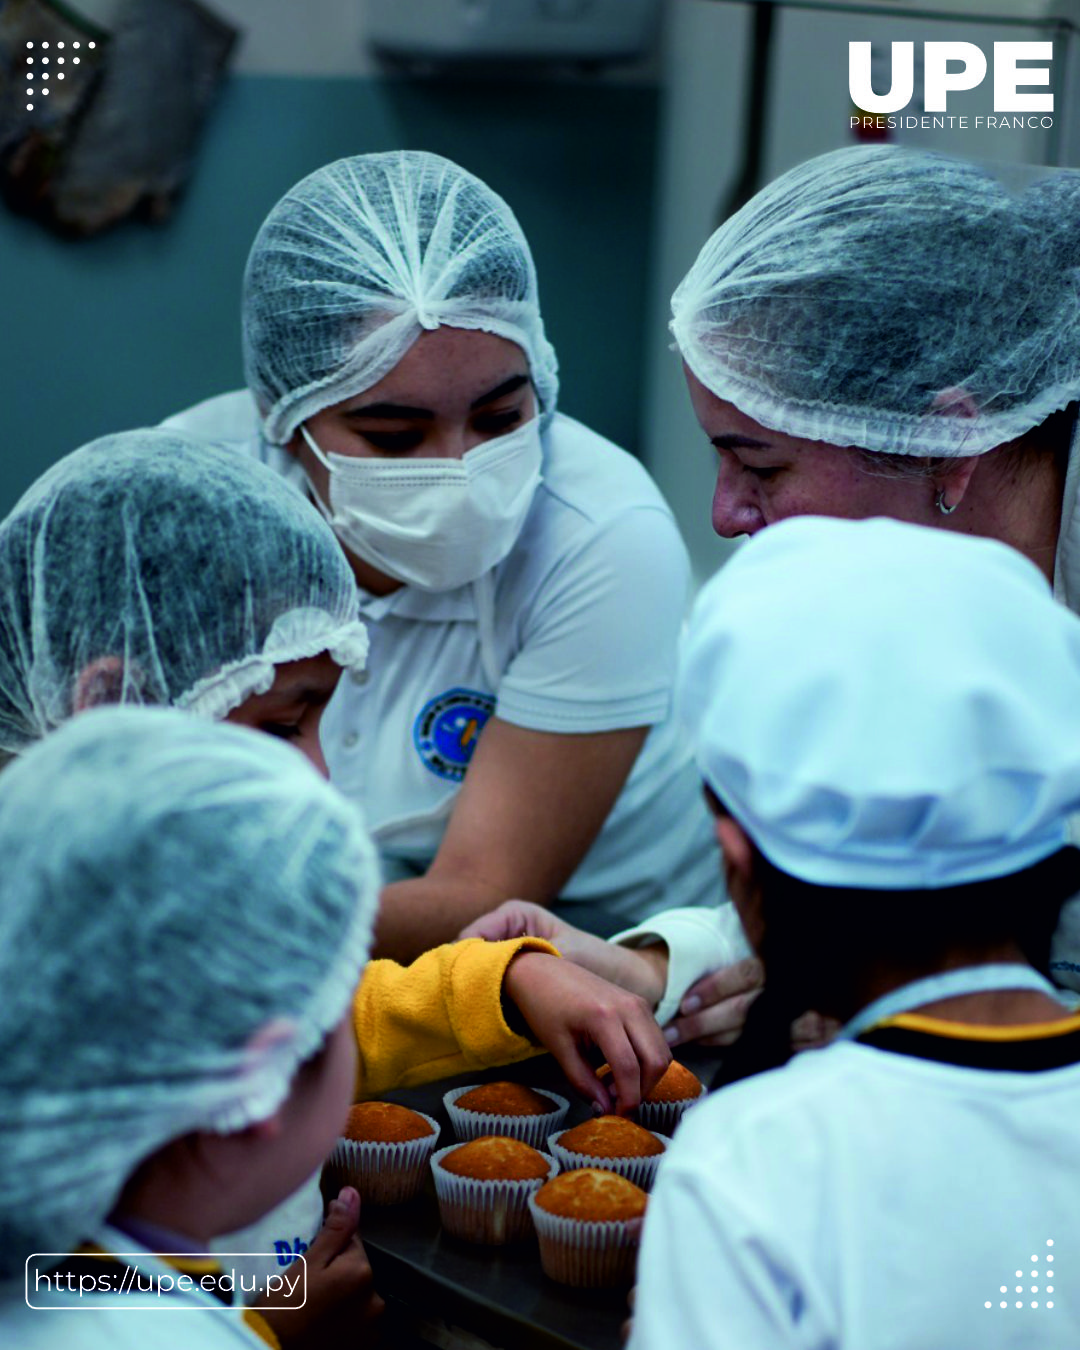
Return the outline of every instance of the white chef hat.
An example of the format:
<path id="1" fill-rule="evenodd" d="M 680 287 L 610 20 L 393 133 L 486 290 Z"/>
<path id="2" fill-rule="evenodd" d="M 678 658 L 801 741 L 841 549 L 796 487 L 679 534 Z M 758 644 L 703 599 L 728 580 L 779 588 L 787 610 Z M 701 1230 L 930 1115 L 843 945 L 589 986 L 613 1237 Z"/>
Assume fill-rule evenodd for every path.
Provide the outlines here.
<path id="1" fill-rule="evenodd" d="M 703 590 L 692 617 L 680 687 L 682 713 L 696 739 L 698 764 L 705 779 L 771 862 L 794 877 L 819 885 L 886 890 L 943 888 L 1016 873 L 1053 854 L 1067 842 L 1066 818 L 1080 807 L 1080 619 L 1053 600 L 1046 580 L 1034 564 L 1003 544 L 882 519 L 857 521 L 801 517 L 772 526 L 753 538 Z"/>

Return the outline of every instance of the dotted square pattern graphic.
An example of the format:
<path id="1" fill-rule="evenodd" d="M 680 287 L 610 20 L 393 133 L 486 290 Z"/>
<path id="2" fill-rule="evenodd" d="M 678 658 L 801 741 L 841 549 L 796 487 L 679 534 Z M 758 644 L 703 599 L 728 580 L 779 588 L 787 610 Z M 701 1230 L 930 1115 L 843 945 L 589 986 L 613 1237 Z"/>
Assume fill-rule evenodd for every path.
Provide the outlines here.
<path id="1" fill-rule="evenodd" d="M 26 85 L 26 111 L 32 112 L 38 100 L 48 97 L 52 89 L 67 78 L 76 78 L 80 73 L 79 68 L 90 52 L 96 51 L 97 44 L 93 41 L 84 42 L 46 41 L 27 41 L 25 63 Z"/>
<path id="2" fill-rule="evenodd" d="M 1023 1281 L 1025 1277 L 1023 1269 L 1016 1269 L 1014 1279 L 1021 1282 L 1013 1285 L 1003 1283 L 999 1287 L 999 1295 L 1005 1296 L 998 1301 L 986 1300 L 983 1305 L 985 1309 L 992 1309 L 996 1306 L 998 1310 L 1016 1309 L 1053 1310 L 1054 1280 L 1057 1274 L 1054 1264 L 1055 1257 L 1052 1251 L 1046 1250 L 1040 1262 L 1040 1256 L 1033 1253 L 1030 1258 L 1029 1270 L 1032 1283 L 1025 1288 Z M 1045 1244 L 1046 1249 L 1054 1248 L 1054 1240 L 1047 1238 Z M 1034 1298 L 1013 1297 L 1024 1294 L 1039 1296 Z"/>

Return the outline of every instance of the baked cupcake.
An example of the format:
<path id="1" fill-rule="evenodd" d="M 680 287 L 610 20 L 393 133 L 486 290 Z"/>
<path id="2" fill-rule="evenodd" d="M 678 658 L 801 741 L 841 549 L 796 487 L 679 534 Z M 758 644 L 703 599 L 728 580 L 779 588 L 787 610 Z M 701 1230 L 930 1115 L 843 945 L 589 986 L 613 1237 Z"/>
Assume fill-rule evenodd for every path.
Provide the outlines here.
<path id="1" fill-rule="evenodd" d="M 549 1138 L 549 1147 L 563 1171 L 583 1168 L 606 1169 L 621 1175 L 648 1191 L 660 1160 L 668 1144 L 668 1140 L 628 1119 L 612 1115 L 605 1115 L 584 1122 Z"/>
<path id="2" fill-rule="evenodd" d="M 465 1141 L 488 1135 L 498 1135 L 521 1140 L 538 1149 L 551 1133 L 558 1131 L 565 1120 L 569 1105 L 568 1100 L 554 1093 L 507 1081 L 499 1081 L 486 1084 L 454 1089 L 444 1094 L 444 1103 L 457 1139 Z"/>
<path id="3" fill-rule="evenodd" d="M 552 1158 L 522 1141 L 502 1136 L 483 1136 L 467 1142 L 438 1150 L 430 1160 L 442 1222 L 449 1233 L 468 1241 L 499 1246 L 530 1237 L 531 1228 L 527 1206 L 528 1197 L 558 1170 Z"/>
<path id="4" fill-rule="evenodd" d="M 356 1186 L 364 1203 L 377 1204 L 400 1203 L 414 1198 L 420 1191 L 428 1162 L 438 1138 L 439 1126 L 431 1117 L 399 1105 L 375 1101 L 356 1104 L 350 1110 L 345 1128 L 328 1161 L 336 1182 Z"/>
<path id="5" fill-rule="evenodd" d="M 647 1129 L 671 1136 L 684 1111 L 704 1093 L 704 1085 L 690 1070 L 673 1060 L 661 1078 L 647 1095 L 632 1116 Z M 612 1070 L 605 1064 L 597 1073 L 602 1078 L 609 1076 Z"/>
<path id="6" fill-rule="evenodd" d="M 561 1283 L 579 1287 L 610 1287 L 629 1284 L 633 1281 L 637 1247 L 647 1200 L 645 1192 L 627 1179 L 608 1170 L 585 1167 L 558 1175 L 529 1197 L 529 1207 L 539 1239 L 542 1268 L 549 1277 Z"/>
<path id="7" fill-rule="evenodd" d="M 704 1092 L 704 1085 L 689 1069 L 673 1060 L 661 1078 L 641 1103 L 636 1114 L 641 1124 L 647 1128 L 671 1136 L 682 1115 Z"/>

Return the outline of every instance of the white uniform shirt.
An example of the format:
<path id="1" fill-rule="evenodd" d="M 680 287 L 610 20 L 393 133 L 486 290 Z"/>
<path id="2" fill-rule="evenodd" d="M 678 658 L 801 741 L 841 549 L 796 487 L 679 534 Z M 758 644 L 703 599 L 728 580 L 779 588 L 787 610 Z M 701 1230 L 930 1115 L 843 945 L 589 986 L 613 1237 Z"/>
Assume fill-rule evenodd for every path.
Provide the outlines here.
<path id="1" fill-rule="evenodd" d="M 1080 1168 L 1080 1065 L 1033 1072 L 975 1069 L 844 1042 L 800 1055 L 787 1066 L 728 1087 L 690 1109 L 662 1165 L 645 1221 L 631 1350 L 988 1350 L 1073 1350 L 1080 1345 L 1080 1288 L 1072 1275 L 1080 1250 L 1080 1211 L 1076 1202 Z"/>
<path id="2" fill-rule="evenodd" d="M 543 436 L 543 477 L 521 535 L 508 557 L 477 583 L 437 595 L 406 586 L 386 597 L 362 596 L 361 610 L 372 639 L 367 672 L 343 680 L 323 719 L 323 744 L 334 785 L 361 804 L 380 847 L 388 880 L 423 874 L 436 854 L 479 732 L 494 711 L 508 723 L 544 732 L 590 733 L 649 725 L 645 746 L 600 834 L 560 895 L 574 921 L 603 934 L 669 906 L 713 903 L 723 893 L 717 855 L 691 756 L 671 714 L 677 646 L 690 574 L 685 549 L 670 511 L 640 463 L 574 420 L 558 414 Z M 260 438 L 252 397 L 242 391 L 214 399 L 167 420 L 167 426 L 239 444 L 304 489 L 304 476 L 291 456 Z"/>

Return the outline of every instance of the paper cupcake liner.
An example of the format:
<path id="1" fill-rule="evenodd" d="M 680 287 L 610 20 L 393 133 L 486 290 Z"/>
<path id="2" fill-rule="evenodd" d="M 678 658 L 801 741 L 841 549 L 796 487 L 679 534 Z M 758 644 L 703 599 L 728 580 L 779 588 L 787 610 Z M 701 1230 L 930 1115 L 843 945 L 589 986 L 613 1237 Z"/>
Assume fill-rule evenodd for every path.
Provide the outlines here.
<path id="1" fill-rule="evenodd" d="M 635 1113 L 639 1123 L 652 1132 L 671 1136 L 687 1108 L 695 1104 L 703 1094 L 703 1091 L 694 1097 L 671 1102 L 642 1102 Z"/>
<path id="2" fill-rule="evenodd" d="M 493 1245 L 503 1245 L 529 1238 L 533 1231 L 527 1204 L 530 1196 L 559 1171 L 555 1160 L 546 1154 L 542 1154 L 549 1166 L 547 1177 L 522 1180 L 483 1180 L 459 1176 L 445 1170 L 441 1165 L 442 1159 L 458 1145 L 438 1149 L 431 1158 L 431 1167 L 443 1226 L 453 1235 L 471 1242 Z"/>
<path id="3" fill-rule="evenodd" d="M 444 1094 L 443 1100 L 456 1137 L 463 1142 L 485 1135 L 498 1135 L 517 1139 L 541 1150 L 549 1135 L 562 1129 L 569 1107 L 569 1101 L 558 1094 L 542 1089 L 535 1089 L 540 1095 L 550 1099 L 554 1104 L 551 1112 L 533 1116 L 511 1116 L 460 1109 L 456 1105 L 457 1099 L 476 1085 L 454 1089 Z"/>
<path id="4" fill-rule="evenodd" d="M 663 1153 L 641 1157 L 599 1157 L 586 1155 L 563 1148 L 559 1142 L 560 1134 L 553 1134 L 548 1139 L 548 1150 L 558 1161 L 561 1172 L 583 1168 L 597 1168 L 614 1172 L 626 1178 L 644 1190 L 650 1189 Z M 671 1140 L 653 1130 L 649 1130 L 666 1150 Z"/>
<path id="5" fill-rule="evenodd" d="M 417 1112 L 431 1128 L 432 1134 L 415 1140 L 393 1143 L 339 1139 L 328 1159 L 328 1165 L 337 1183 L 354 1185 L 359 1190 L 363 1204 L 387 1205 L 401 1203 L 415 1198 L 421 1190 L 428 1162 L 438 1140 L 440 1125 L 424 1113 Z"/>
<path id="6" fill-rule="evenodd" d="M 577 1287 L 596 1288 L 624 1286 L 633 1283 L 642 1220 L 585 1221 L 552 1214 L 539 1207 L 531 1194 L 527 1202 L 538 1235 L 542 1268 L 550 1278 L 560 1283 Z"/>

